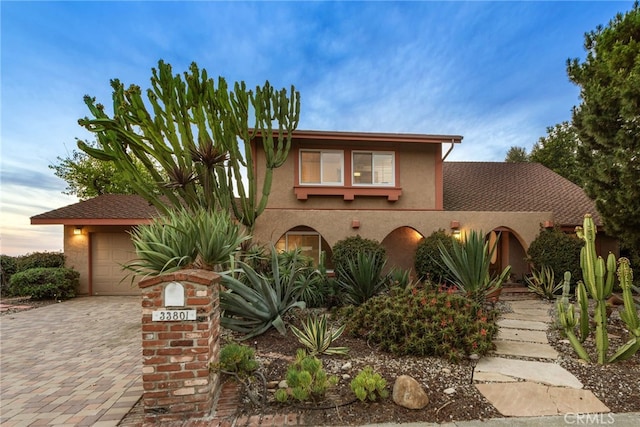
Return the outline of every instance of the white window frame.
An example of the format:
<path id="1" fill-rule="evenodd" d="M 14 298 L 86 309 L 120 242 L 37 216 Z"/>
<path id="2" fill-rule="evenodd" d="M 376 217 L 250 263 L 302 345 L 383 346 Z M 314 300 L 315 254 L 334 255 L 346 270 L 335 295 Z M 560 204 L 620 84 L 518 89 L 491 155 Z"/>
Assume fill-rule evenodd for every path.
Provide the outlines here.
<path id="1" fill-rule="evenodd" d="M 344 150 L 332 150 L 310 149 L 299 149 L 299 175 L 298 180 L 300 185 L 309 186 L 344 186 Z M 303 153 L 310 153 L 308 152 L 316 153 L 320 153 L 320 183 L 308 183 L 302 181 L 302 157 Z M 324 181 L 323 172 L 323 154 L 340 154 L 341 162 L 340 169 L 340 182 L 328 181 Z"/>
<path id="2" fill-rule="evenodd" d="M 352 173 L 355 177 L 354 154 L 372 154 L 372 182 L 375 169 L 375 159 L 376 155 L 392 155 L 392 169 L 391 173 L 392 181 L 389 183 L 356 183 L 352 176 L 352 185 L 360 187 L 395 187 L 395 183 L 396 175 L 395 177 L 396 167 L 396 157 L 394 151 L 380 151 L 358 150 L 354 150 L 351 154 L 351 167 Z"/>

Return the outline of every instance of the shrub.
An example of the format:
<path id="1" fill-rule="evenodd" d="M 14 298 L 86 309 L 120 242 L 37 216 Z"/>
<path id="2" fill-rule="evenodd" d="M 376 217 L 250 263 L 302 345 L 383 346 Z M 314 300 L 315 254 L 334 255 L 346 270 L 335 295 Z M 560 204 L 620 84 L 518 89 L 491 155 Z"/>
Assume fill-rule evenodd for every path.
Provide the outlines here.
<path id="1" fill-rule="evenodd" d="M 365 253 L 371 256 L 378 255 L 379 258 L 386 260 L 386 250 L 380 243 L 375 240 L 362 238 L 362 237 L 358 235 L 356 236 L 352 236 L 337 242 L 332 249 L 332 261 L 336 272 L 340 267 L 347 268 L 348 266 L 348 261 L 355 259 L 358 253 Z"/>
<path id="2" fill-rule="evenodd" d="M 219 359 L 219 363 L 213 367 L 222 371 L 236 374 L 242 377 L 248 376 L 258 368 L 258 363 L 255 358 L 255 352 L 251 347 L 235 343 L 230 343 L 221 348 Z"/>
<path id="3" fill-rule="evenodd" d="M 18 258 L 17 263 L 17 271 L 19 272 L 34 268 L 61 268 L 65 267 L 65 256 L 63 253 L 55 252 L 35 252 Z"/>
<path id="4" fill-rule="evenodd" d="M 347 321 L 347 329 L 352 334 L 379 345 L 381 349 L 397 355 L 438 356 L 454 361 L 460 360 L 464 354 L 474 354 L 483 355 L 493 348 L 492 340 L 498 330 L 495 321 L 498 312 L 487 311 L 480 305 L 451 290 L 448 291 L 415 288 L 396 294 L 382 295 L 372 298 L 359 307 L 348 307 L 342 311 Z"/>
<path id="5" fill-rule="evenodd" d="M 288 386 L 290 387 L 290 395 L 295 399 L 301 402 L 311 400 L 315 401 L 324 396 L 328 388 L 337 384 L 338 378 L 334 376 L 329 377 L 322 367 L 322 361 L 315 357 L 307 355 L 304 350 L 298 350 L 295 361 L 288 369 L 286 378 Z M 288 396 L 282 395 L 282 392 L 277 398 L 279 402 L 284 402 Z"/>
<path id="6" fill-rule="evenodd" d="M 361 401 L 369 400 L 374 401 L 380 398 L 386 398 L 389 394 L 386 388 L 387 382 L 381 375 L 373 371 L 372 366 L 367 366 L 362 370 L 358 374 L 350 384 L 352 390 L 358 399 Z"/>
<path id="7" fill-rule="evenodd" d="M 9 294 L 16 296 L 31 296 L 32 299 L 66 299 L 75 297 L 79 282 L 79 273 L 75 270 L 64 268 L 34 268 L 15 273 L 10 280 Z"/>
<path id="8" fill-rule="evenodd" d="M 541 270 L 543 266 L 549 267 L 557 274 L 561 276 L 567 271 L 571 272 L 571 276 L 574 283 L 582 279 L 582 272 L 580 268 L 580 251 L 584 243 L 574 235 L 567 234 L 556 228 L 549 229 L 541 228 L 539 235 L 533 240 L 528 250 L 528 259 L 535 269 Z"/>
<path id="9" fill-rule="evenodd" d="M 360 252 L 352 259 L 348 259 L 346 264 L 342 264 L 336 269 L 337 281 L 343 295 L 342 299 L 349 304 L 359 305 L 386 289 L 387 289 L 390 283 L 389 277 L 382 273 L 387 261 L 378 254 L 372 254 L 364 252 Z"/>
<path id="10" fill-rule="evenodd" d="M 453 243 L 453 238 L 442 229 L 440 229 L 422 240 L 417 246 L 415 258 L 415 267 L 416 273 L 421 280 L 427 280 L 437 284 L 441 284 L 446 282 L 448 274 L 448 270 L 443 266 L 440 260 L 439 244 L 443 245 L 447 251 L 451 250 Z"/>
<path id="11" fill-rule="evenodd" d="M 11 276 L 17 272 L 17 262 L 16 258 L 11 256 L 5 255 L 0 255 L 0 292 L 4 293 L 9 284 Z"/>

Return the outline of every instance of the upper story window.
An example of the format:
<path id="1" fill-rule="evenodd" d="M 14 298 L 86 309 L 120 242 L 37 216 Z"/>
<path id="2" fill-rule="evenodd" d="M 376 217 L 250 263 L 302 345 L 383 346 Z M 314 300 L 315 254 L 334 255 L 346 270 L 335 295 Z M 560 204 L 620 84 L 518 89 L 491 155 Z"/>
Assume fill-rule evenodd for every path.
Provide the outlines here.
<path id="1" fill-rule="evenodd" d="M 344 155 L 342 151 L 336 150 L 300 150 L 300 184 L 331 185 L 343 185 L 344 179 Z"/>
<path id="2" fill-rule="evenodd" d="M 372 152 L 354 151 L 352 154 L 352 161 L 353 185 L 395 186 L 394 152 Z"/>

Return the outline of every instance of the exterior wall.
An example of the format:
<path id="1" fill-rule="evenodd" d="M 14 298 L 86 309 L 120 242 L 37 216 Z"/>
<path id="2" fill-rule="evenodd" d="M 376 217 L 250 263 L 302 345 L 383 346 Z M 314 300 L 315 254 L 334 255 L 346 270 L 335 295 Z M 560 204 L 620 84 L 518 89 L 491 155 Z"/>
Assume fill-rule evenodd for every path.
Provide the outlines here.
<path id="1" fill-rule="evenodd" d="M 76 269 L 80 274 L 80 286 L 78 292 L 79 295 L 90 295 L 91 269 L 92 260 L 91 255 L 91 235 L 94 233 L 124 233 L 129 231 L 133 228 L 129 226 L 100 226 L 86 225 L 82 227 L 82 232 L 79 236 L 74 234 L 75 226 L 64 225 L 64 253 L 66 257 L 66 267 Z M 118 277 L 113 279 L 118 281 L 122 278 Z"/>
<path id="2" fill-rule="evenodd" d="M 316 141 L 309 143 L 303 141 L 294 141 L 287 159 L 283 165 L 273 171 L 273 178 L 269 202 L 269 209 L 349 209 L 353 210 L 366 209 L 398 210 L 407 209 L 427 209 L 431 210 L 442 209 L 438 205 L 438 194 L 442 195 L 442 182 L 440 154 L 441 150 L 440 144 L 399 144 L 375 145 L 352 142 L 339 144 L 335 142 L 320 143 Z M 402 193 L 398 200 L 393 202 L 382 196 L 356 196 L 354 201 L 345 201 L 341 196 L 309 196 L 308 200 L 298 200 L 294 191 L 297 181 L 298 151 L 301 147 L 313 149 L 317 148 L 392 151 L 396 152 L 396 168 L 398 168 L 396 187 L 401 187 Z M 262 189 L 265 162 L 263 148 L 257 147 L 255 156 L 258 182 L 258 192 Z M 350 158 L 345 154 L 345 173 L 350 170 Z M 312 186 L 316 188 L 328 188 L 323 186 Z M 368 187 L 346 187 L 359 189 Z M 373 187 L 379 189 L 385 187 Z"/>
<path id="3" fill-rule="evenodd" d="M 510 259 L 513 253 L 519 258 L 528 249 L 529 245 L 539 232 L 539 224 L 552 218 L 551 212 L 465 212 L 443 211 L 391 211 L 369 210 L 356 211 L 348 210 L 291 210 L 268 209 L 258 218 L 253 239 L 259 242 L 275 242 L 285 233 L 295 226 L 307 226 L 320 233 L 331 247 L 344 238 L 357 235 L 382 242 L 386 239 L 394 262 L 403 263 L 398 267 L 411 268 L 413 256 L 410 252 L 416 249 L 410 245 L 407 254 L 398 253 L 401 243 L 414 239 L 416 245 L 419 237 L 424 237 L 440 229 L 450 231 L 451 220 L 459 221 L 462 234 L 472 229 L 487 232 L 500 227 L 508 228 L 517 235 L 515 242 L 510 242 Z M 354 220 L 359 222 L 359 228 L 351 228 Z M 521 246 L 523 250 L 519 251 L 514 246 Z M 518 266 L 520 271 L 525 266 Z"/>

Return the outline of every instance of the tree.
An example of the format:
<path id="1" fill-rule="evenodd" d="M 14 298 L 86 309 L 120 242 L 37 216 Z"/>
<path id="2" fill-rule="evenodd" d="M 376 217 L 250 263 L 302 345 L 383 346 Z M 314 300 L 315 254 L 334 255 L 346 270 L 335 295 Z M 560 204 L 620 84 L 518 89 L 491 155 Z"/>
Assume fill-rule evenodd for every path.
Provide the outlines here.
<path id="1" fill-rule="evenodd" d="M 640 10 L 637 0 L 630 11 L 624 14 L 619 14 L 605 27 L 600 26 L 585 35 L 585 47 L 587 55 L 583 63 L 574 58 L 567 61 L 567 69 L 570 80 L 580 87 L 581 104 L 573 109 L 573 124 L 577 131 L 581 143 L 577 149 L 578 161 L 584 171 L 585 192 L 594 200 L 608 233 L 618 238 L 631 253 L 637 263 L 640 259 L 640 34 Z"/>
<path id="2" fill-rule="evenodd" d="M 96 135 L 102 148 L 94 148 L 82 140 L 78 142 L 79 148 L 94 158 L 111 161 L 131 182 L 132 187 L 161 211 L 167 211 L 172 207 L 203 208 L 209 210 L 221 209 L 230 211 L 252 233 L 256 218 L 265 210 L 271 186 L 273 170 L 283 164 L 289 152 L 293 132 L 298 124 L 300 107 L 299 94 L 292 85 L 290 94 L 284 89 L 277 91 L 267 82 L 253 91 L 247 90 L 245 82 L 236 82 L 231 90 L 223 77 L 219 77 L 217 86 L 204 69 L 200 71 L 196 63 L 192 63 L 187 73 L 173 75 L 171 65 L 159 60 L 158 67 L 152 69 L 151 85 L 144 100 L 139 86 L 131 85 L 127 90 L 117 78 L 111 81 L 113 92 L 113 117 L 107 114 L 103 105 L 87 95 L 84 99 L 93 117 L 79 120 L 79 124 Z M 262 143 L 266 164 L 262 188 L 259 195 L 253 155 L 255 143 Z M 157 187 L 159 194 L 148 188 L 136 165 L 136 161 L 140 162 L 155 181 L 162 184 Z"/>
<path id="3" fill-rule="evenodd" d="M 567 179 L 580 186 L 584 186 L 583 179 L 583 175 L 580 171 L 577 159 L 577 151 L 580 141 L 575 127 L 570 123 L 566 121 L 551 127 L 547 127 L 545 137 L 541 137 L 533 147 L 529 157 L 529 161 L 542 164 Z"/>
<path id="4" fill-rule="evenodd" d="M 528 156 L 524 147 L 512 146 L 508 151 L 505 158 L 505 162 L 510 163 L 529 162 Z"/>
<path id="5" fill-rule="evenodd" d="M 103 194 L 136 194 L 135 189 L 125 174 L 117 168 L 114 162 L 98 160 L 80 151 L 73 150 L 70 156 L 57 158 L 58 163 L 49 166 L 56 176 L 66 181 L 67 187 L 62 194 L 74 195 L 83 200 Z M 147 170 L 137 161 L 138 167 L 138 172 L 142 181 L 144 181 L 151 191 L 158 187 Z M 98 143 L 91 143 L 91 148 L 99 148 Z"/>

